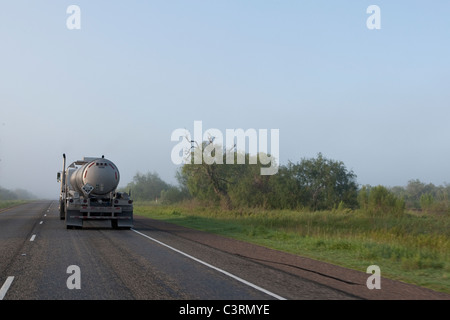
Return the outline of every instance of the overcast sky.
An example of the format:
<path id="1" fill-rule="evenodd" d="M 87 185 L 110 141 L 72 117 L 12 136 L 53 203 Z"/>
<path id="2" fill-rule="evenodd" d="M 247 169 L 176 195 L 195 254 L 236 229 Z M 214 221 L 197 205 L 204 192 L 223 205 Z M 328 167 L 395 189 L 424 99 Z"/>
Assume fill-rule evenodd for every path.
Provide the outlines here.
<path id="1" fill-rule="evenodd" d="M 193 133 L 194 121 L 202 121 L 203 129 L 215 128 L 224 132 L 228 129 L 279 129 L 279 160 L 282 164 L 316 156 L 320 152 L 327 158 L 343 161 L 347 168 L 355 172 L 358 184 L 406 185 L 411 178 L 438 185 L 450 182 L 450 0 L 417 1 L 216 0 L 29 1 L 1 1 L 0 15 L 0 186 L 10 189 L 24 188 L 41 197 L 58 198 L 59 191 L 55 173 L 62 168 L 62 154 L 66 153 L 69 162 L 88 156 L 105 156 L 119 167 L 123 187 L 138 173 L 157 172 L 166 182 L 175 183 L 176 165 L 171 162 L 171 151 L 177 143 L 171 140 L 171 133 L 178 128 L 185 128 Z M 381 29 L 369 29 L 366 23 L 371 14 L 365 12 L 370 5 L 379 5 Z M 74 3 L 80 8 L 80 29 L 69 29 L 67 8 Z"/>

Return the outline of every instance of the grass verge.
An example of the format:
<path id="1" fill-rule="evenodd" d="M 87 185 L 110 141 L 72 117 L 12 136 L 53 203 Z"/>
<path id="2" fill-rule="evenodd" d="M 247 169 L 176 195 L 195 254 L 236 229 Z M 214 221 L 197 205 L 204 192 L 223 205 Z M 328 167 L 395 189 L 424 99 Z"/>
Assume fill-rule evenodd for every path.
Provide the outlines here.
<path id="1" fill-rule="evenodd" d="M 15 206 L 29 202 L 28 200 L 0 200 L 0 210 L 3 209 L 9 208 Z"/>
<path id="2" fill-rule="evenodd" d="M 150 202 L 145 203 L 135 203 L 135 214 L 165 221 L 241 240 L 354 269 L 365 272 L 369 265 L 379 265 L 382 276 L 418 285 L 450 294 L 450 214 L 434 214 L 408 213 L 400 217 L 380 216 L 370 216 L 360 211 L 341 210 L 314 212 L 302 212 L 287 210 L 265 210 L 253 209 L 225 211 L 217 208 L 208 208 L 192 205 L 160 205 Z"/>

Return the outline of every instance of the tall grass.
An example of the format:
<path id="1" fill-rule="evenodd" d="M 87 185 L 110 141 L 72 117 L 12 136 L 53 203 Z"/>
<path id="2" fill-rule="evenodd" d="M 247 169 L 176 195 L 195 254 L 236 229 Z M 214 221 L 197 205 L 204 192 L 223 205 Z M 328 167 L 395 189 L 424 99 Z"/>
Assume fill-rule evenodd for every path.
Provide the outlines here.
<path id="1" fill-rule="evenodd" d="M 450 214 L 426 214 L 410 212 L 400 215 L 374 215 L 361 210 L 337 210 L 312 212 L 306 211 L 243 209 L 226 211 L 212 207 L 202 207 L 191 203 L 174 206 L 162 206 L 145 203 L 135 205 L 135 213 L 226 236 L 309 257 L 363 271 L 370 265 L 375 264 L 380 266 L 382 276 L 388 277 L 450 293 Z"/>

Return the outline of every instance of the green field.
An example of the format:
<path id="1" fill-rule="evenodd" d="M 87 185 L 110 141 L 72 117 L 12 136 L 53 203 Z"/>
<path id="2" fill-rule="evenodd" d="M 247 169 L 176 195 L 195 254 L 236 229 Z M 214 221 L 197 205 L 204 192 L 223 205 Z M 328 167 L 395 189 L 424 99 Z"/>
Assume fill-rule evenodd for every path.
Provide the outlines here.
<path id="1" fill-rule="evenodd" d="M 28 200 L 0 200 L 0 210 L 3 209 L 11 207 L 22 204 L 29 202 Z"/>
<path id="2" fill-rule="evenodd" d="M 182 205 L 160 205 L 150 202 L 136 202 L 135 207 L 135 214 L 153 218 L 209 232 L 324 261 L 365 272 L 369 265 L 379 265 L 382 276 L 430 288 L 439 291 L 450 293 L 450 215 L 414 212 L 408 212 L 401 216 L 377 216 L 369 215 L 360 210 L 342 210 L 307 212 L 308 211 L 243 209 L 226 211 L 217 208 L 203 207 L 190 203 Z"/>

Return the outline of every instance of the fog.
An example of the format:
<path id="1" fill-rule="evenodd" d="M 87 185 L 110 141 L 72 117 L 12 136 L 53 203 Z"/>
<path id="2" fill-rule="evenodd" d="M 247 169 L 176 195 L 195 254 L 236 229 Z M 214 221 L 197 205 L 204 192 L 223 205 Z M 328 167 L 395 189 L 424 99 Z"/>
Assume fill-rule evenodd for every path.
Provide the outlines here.
<path id="1" fill-rule="evenodd" d="M 62 170 L 62 154 L 66 153 L 69 163 L 85 156 L 106 157 L 118 166 L 121 176 L 120 187 L 128 184 L 136 173 L 157 172 L 164 181 L 175 184 L 175 171 L 179 166 L 172 161 L 171 154 L 177 142 L 170 139 L 176 129 L 194 130 L 194 121 L 202 121 L 204 131 L 213 128 L 225 133 L 227 129 L 279 129 L 279 163 L 296 162 L 305 157 L 314 157 L 320 152 L 328 158 L 341 161 L 356 174 L 358 183 L 385 186 L 406 185 L 411 178 L 438 185 L 450 181 L 449 119 L 450 47 L 449 2 L 376 1 L 380 11 L 380 29 L 367 28 L 375 17 L 365 11 L 371 3 L 356 1 L 172 1 L 77 1 L 79 12 L 66 10 L 73 3 L 48 1 L 12 1 L 2 5 L 0 16 L 0 66 L 0 186 L 9 190 L 24 189 L 41 198 L 57 199 L 59 194 L 56 172 Z"/>

